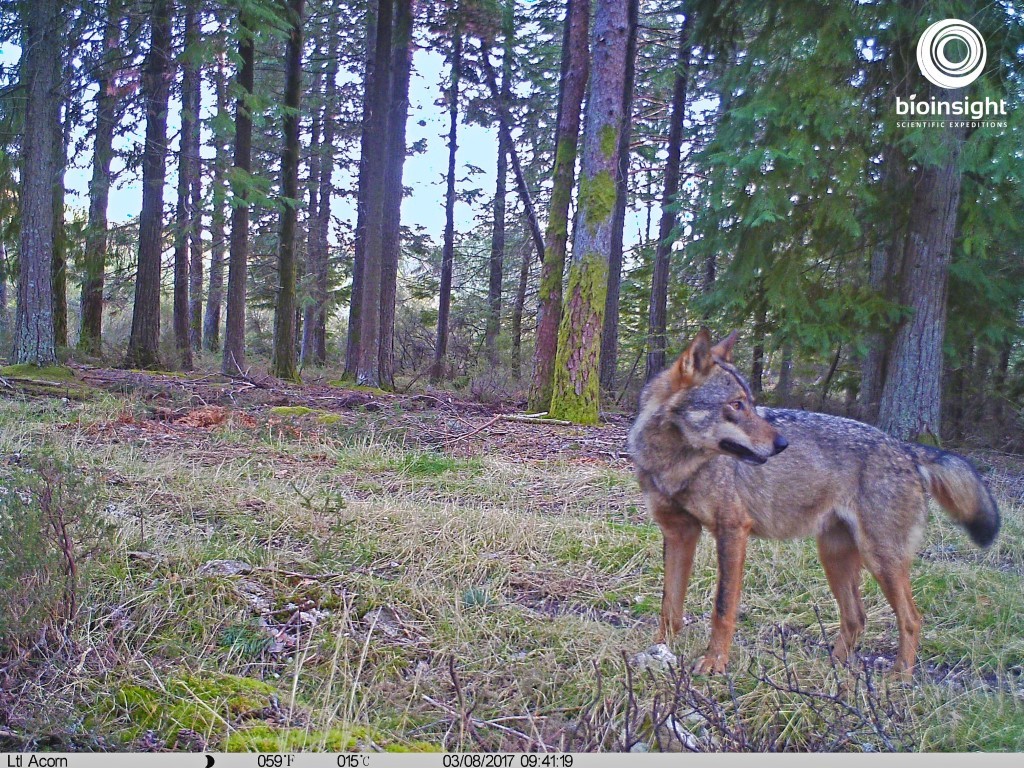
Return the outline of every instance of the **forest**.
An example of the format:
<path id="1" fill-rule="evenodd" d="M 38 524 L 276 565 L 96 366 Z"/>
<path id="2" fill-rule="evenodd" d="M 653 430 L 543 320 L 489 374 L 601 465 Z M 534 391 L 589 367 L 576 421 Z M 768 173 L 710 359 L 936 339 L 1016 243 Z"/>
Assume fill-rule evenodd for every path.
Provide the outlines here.
<path id="1" fill-rule="evenodd" d="M 1015 629 L 1024 597 L 1024 5 L 935 0 L 0 0 L 0 593 L 0 747 L 15 750 L 813 750 L 1024 749 L 1023 644 Z M 918 686 L 883 688 L 875 668 L 892 659 L 896 633 L 879 590 L 868 587 L 869 638 L 852 686 L 828 658 L 835 609 L 810 545 L 758 542 L 748 564 L 735 679 L 707 681 L 630 656 L 648 645 L 660 603 L 661 545 L 631 473 L 624 440 L 642 390 L 706 326 L 718 339 L 738 330 L 735 363 L 759 403 L 843 415 L 902 438 L 967 454 L 993 489 L 1005 517 L 1002 538 L 983 554 L 934 514 L 914 574 L 925 623 Z M 685 659 L 697 654 L 714 584 L 714 545 L 702 544 L 699 555 Z M 965 20 L 972 35 L 940 39 L 931 64 L 976 65 L 969 78 L 942 80 L 922 59 L 927 33 L 941 20 Z"/>

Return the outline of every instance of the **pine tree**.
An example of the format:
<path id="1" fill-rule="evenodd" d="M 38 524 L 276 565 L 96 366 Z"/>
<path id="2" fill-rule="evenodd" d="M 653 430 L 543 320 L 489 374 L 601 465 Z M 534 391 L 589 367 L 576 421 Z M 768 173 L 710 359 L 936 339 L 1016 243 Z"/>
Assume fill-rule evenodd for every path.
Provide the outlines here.
<path id="1" fill-rule="evenodd" d="M 21 78 L 26 95 L 21 174 L 19 268 L 19 276 L 12 363 L 20 364 L 48 365 L 56 361 L 51 276 L 53 253 L 53 180 L 57 171 L 57 148 L 54 130 L 38 129 L 52 124 L 55 103 L 59 105 L 62 52 L 60 34 L 64 4 L 59 0 L 35 0 L 20 7 L 24 36 Z"/>

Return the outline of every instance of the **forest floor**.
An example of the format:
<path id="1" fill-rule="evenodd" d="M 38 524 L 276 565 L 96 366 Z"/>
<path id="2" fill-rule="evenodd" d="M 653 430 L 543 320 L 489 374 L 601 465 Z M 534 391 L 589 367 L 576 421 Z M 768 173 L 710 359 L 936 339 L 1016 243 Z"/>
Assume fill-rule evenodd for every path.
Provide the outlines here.
<path id="1" fill-rule="evenodd" d="M 1024 750 L 1024 458 L 991 453 L 972 454 L 1000 500 L 1005 526 L 995 546 L 980 552 L 940 513 L 933 514 L 913 575 L 915 595 L 926 620 L 914 684 L 889 684 L 881 673 L 895 655 L 896 633 L 892 614 L 872 579 L 864 582 L 868 622 L 856 670 L 834 668 L 827 643 L 837 630 L 836 609 L 811 542 L 751 542 L 745 576 L 742 609 L 730 676 L 692 679 L 687 670 L 706 642 L 716 571 L 711 537 L 702 538 L 687 607 L 690 625 L 673 647 L 680 663 L 665 666 L 645 655 L 656 627 L 661 585 L 661 536 L 645 512 L 624 451 L 628 414 L 590 428 L 515 420 L 516 406 L 494 407 L 433 390 L 402 395 L 317 384 L 296 387 L 272 379 L 231 381 L 216 375 L 153 374 L 77 366 L 40 377 L 10 368 L 0 372 L 0 485 L 18 483 L 29 456 L 44 450 L 95 490 L 91 495 L 55 495 L 71 519 L 86 505 L 114 527 L 113 540 L 89 559 L 79 552 L 77 614 L 65 633 L 42 633 L 0 651 L 0 749 L 295 750 L 393 749 L 524 750 L 661 749 Z"/>

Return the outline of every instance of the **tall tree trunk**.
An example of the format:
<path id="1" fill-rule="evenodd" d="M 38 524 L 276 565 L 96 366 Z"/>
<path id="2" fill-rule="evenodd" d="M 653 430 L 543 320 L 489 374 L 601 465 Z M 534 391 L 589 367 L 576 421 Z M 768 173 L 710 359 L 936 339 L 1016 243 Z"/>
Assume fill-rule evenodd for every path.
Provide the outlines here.
<path id="1" fill-rule="evenodd" d="M 393 35 L 393 54 L 388 122 L 383 213 L 379 361 L 381 384 L 389 388 L 394 388 L 394 339 L 397 292 L 397 277 L 401 252 L 400 217 L 403 194 L 403 175 L 406 150 L 406 127 L 408 115 L 412 51 L 413 8 L 411 0 L 396 0 Z"/>
<path id="2" fill-rule="evenodd" d="M 512 364 L 513 372 L 517 379 L 521 374 L 521 366 L 522 328 L 532 251 L 528 247 L 524 247 L 520 264 L 519 279 L 511 316 L 512 354 Z"/>
<path id="3" fill-rule="evenodd" d="M 343 378 L 347 380 L 356 380 L 360 350 L 360 339 L 362 316 L 363 271 L 365 266 L 369 216 L 367 196 L 371 186 L 369 173 L 374 163 L 371 152 L 376 138 L 370 133 L 375 124 L 371 95 L 376 89 L 375 70 L 377 30 L 377 12 L 379 1 L 370 0 L 366 22 L 366 43 L 363 85 L 364 91 L 361 130 L 361 151 L 359 165 L 357 191 L 357 217 L 354 248 L 353 273 Z"/>
<path id="4" fill-rule="evenodd" d="M 568 215 L 574 183 L 582 101 L 588 78 L 589 65 L 587 40 L 590 10 L 589 0 L 568 0 L 563 45 L 556 149 L 549 217 L 545 235 L 545 252 L 540 277 L 537 332 L 528 409 L 535 412 L 547 410 L 551 400 L 553 376 L 562 307 L 563 278 L 568 230 Z"/>
<path id="5" fill-rule="evenodd" d="M 667 302 L 673 237 L 678 217 L 677 197 L 679 190 L 681 154 L 683 127 L 686 112 L 690 54 L 689 29 L 691 14 L 687 13 L 680 30 L 671 111 L 660 222 L 653 269 L 648 320 L 648 334 L 645 381 L 649 380 L 666 367 L 667 336 Z"/>
<path id="6" fill-rule="evenodd" d="M 106 257 L 108 244 L 107 217 L 110 183 L 110 168 L 113 157 L 113 139 L 118 117 L 116 92 L 113 77 L 117 59 L 120 55 L 120 30 L 121 0 L 108 0 L 101 61 L 97 72 L 96 120 L 92 177 L 89 188 L 90 197 L 84 259 L 85 278 L 82 285 L 81 306 L 81 321 L 78 345 L 79 349 L 89 355 L 99 356 L 102 351 L 102 320 Z"/>
<path id="7" fill-rule="evenodd" d="M 192 208 L 192 190 L 199 172 L 198 165 L 199 158 L 193 146 L 193 137 L 199 126 L 199 79 L 198 66 L 195 60 L 199 24 L 196 0 L 190 0 L 185 9 L 185 44 L 183 74 L 181 90 L 181 126 L 178 159 L 177 200 L 175 218 L 175 242 L 173 262 L 174 279 L 173 286 L 173 313 L 172 320 L 178 363 L 183 370 L 193 369 L 191 331 L 190 288 L 194 281 L 190 278 L 190 243 L 194 219 L 198 212 Z"/>
<path id="8" fill-rule="evenodd" d="M 6 339 L 10 331 L 8 308 L 8 264 L 6 247 L 6 243 L 0 238 L 0 338 Z"/>
<path id="9" fill-rule="evenodd" d="M 189 203 L 189 288 L 188 292 L 189 338 L 192 349 L 198 351 L 202 346 L 203 302 L 203 247 L 201 235 L 202 227 L 202 183 L 201 128 L 200 114 L 202 94 L 201 70 L 199 62 L 201 38 L 201 13 L 200 0 L 190 0 L 185 17 L 185 39 L 186 59 L 182 85 L 184 102 L 187 96 L 193 114 L 188 141 L 190 160 L 191 181 Z M 182 139 L 186 137 L 184 119 L 182 125 Z"/>
<path id="10" fill-rule="evenodd" d="M 539 262 L 543 261 L 544 247 L 544 239 L 516 146 L 511 134 L 512 120 L 508 113 L 507 102 L 502 97 L 494 70 L 489 61 L 488 54 L 489 45 L 482 40 L 480 61 L 495 106 L 499 125 L 499 142 L 504 142 L 511 165 L 518 193 L 523 204 L 530 235 L 536 249 Z"/>
<path id="11" fill-rule="evenodd" d="M 948 274 L 961 190 L 960 156 L 964 140 L 963 129 L 947 127 L 941 137 L 946 157 L 939 165 L 923 165 L 917 172 L 904 249 L 899 301 L 913 313 L 897 327 L 889 357 L 879 410 L 879 427 L 900 439 L 937 441 L 940 435 L 942 352 L 945 327 Z M 943 95 L 954 102 L 959 94 L 954 90 Z"/>
<path id="12" fill-rule="evenodd" d="M 869 285 L 872 290 L 891 301 L 896 301 L 897 280 L 900 269 L 906 232 L 905 225 L 905 206 L 892 206 L 891 213 L 886 217 L 888 229 L 873 250 L 869 267 Z M 879 328 L 868 333 L 866 340 L 867 349 L 860 362 L 861 374 L 860 389 L 858 399 L 858 416 L 863 420 L 872 423 L 876 421 L 886 373 L 887 357 L 892 336 L 891 329 Z M 891 144 L 885 149 L 882 172 L 884 176 L 881 182 L 883 200 L 893 201 L 905 199 L 912 194 L 907 185 L 906 159 L 896 144 Z"/>
<path id="13" fill-rule="evenodd" d="M 754 344 L 752 350 L 751 376 L 749 382 L 752 393 L 759 396 L 763 391 L 763 379 L 765 367 L 765 353 L 767 329 L 767 306 L 765 302 L 763 284 L 758 287 L 758 304 L 754 326 Z"/>
<path id="14" fill-rule="evenodd" d="M 331 218 L 331 204 L 333 193 L 333 175 L 335 164 L 335 139 L 337 127 L 337 114 L 339 107 L 337 77 L 342 41 L 338 19 L 333 19 L 328 34 L 330 49 L 326 71 L 325 106 L 323 121 L 323 151 L 320 158 L 320 183 L 318 192 L 317 245 L 315 253 L 313 283 L 315 290 L 315 312 L 312 318 L 313 325 L 311 338 L 313 359 L 318 366 L 326 363 L 326 324 L 329 278 L 329 238 Z"/>
<path id="15" fill-rule="evenodd" d="M 580 423 L 597 423 L 600 405 L 599 361 L 612 239 L 615 199 L 615 176 L 619 167 L 619 138 L 624 116 L 624 82 L 627 69 L 628 31 L 628 7 L 620 0 L 598 0 L 592 44 L 592 58 L 587 119 L 583 140 L 578 221 L 575 231 L 567 289 L 567 297 L 559 330 L 558 350 L 555 361 L 550 416 Z"/>
<path id="16" fill-rule="evenodd" d="M 220 322 L 224 282 L 224 259 L 226 252 L 226 172 L 228 160 L 227 141 L 214 130 L 214 140 L 216 144 L 212 184 L 211 239 L 211 257 L 207 298 L 203 327 L 204 346 L 208 351 L 217 352 L 220 348 Z M 218 118 L 226 118 L 228 110 L 225 65 L 225 55 L 222 50 L 218 56 L 215 84 L 215 94 Z"/>
<path id="17" fill-rule="evenodd" d="M 369 143 L 363 145 L 362 150 L 368 162 L 367 177 L 365 248 L 363 262 L 358 362 L 355 379 L 358 385 L 377 387 L 381 384 L 379 365 L 380 337 L 380 307 L 383 265 L 384 206 L 388 116 L 391 78 L 393 0 L 381 0 L 378 4 L 376 41 L 372 82 L 373 90 L 365 96 L 371 100 L 370 107 Z"/>
<path id="18" fill-rule="evenodd" d="M 609 260 L 609 276 L 601 344 L 600 365 L 600 384 L 607 390 L 613 389 L 617 363 L 620 295 L 623 254 L 624 230 L 629 188 L 629 154 L 632 131 L 632 108 L 636 69 L 635 65 L 639 16 L 639 0 L 629 0 L 626 63 L 627 68 L 624 87 L 622 124 L 619 135 L 618 166 L 616 177 L 616 196 L 612 227 L 612 242 Z"/>
<path id="19" fill-rule="evenodd" d="M 793 365 L 793 343 L 787 340 L 783 342 L 781 350 L 781 361 L 779 378 L 774 393 L 774 404 L 779 406 L 786 407 L 790 402 L 792 393 L 793 375 L 792 377 Z"/>
<path id="20" fill-rule="evenodd" d="M 319 191 L 321 168 L 321 155 L 326 149 L 322 142 L 321 135 L 322 116 L 325 110 L 321 107 L 314 111 L 310 132 L 310 153 L 308 161 L 308 173 L 307 186 L 308 204 L 307 208 L 306 285 L 307 295 L 302 304 L 301 342 L 300 349 L 300 368 L 316 364 L 314 331 L 317 308 L 315 277 L 315 264 L 318 254 Z M 312 90 L 314 93 L 321 94 L 320 76 L 318 76 Z"/>
<path id="21" fill-rule="evenodd" d="M 170 0 L 153 0 L 151 20 L 151 42 L 143 77 L 147 119 L 145 146 L 142 160 L 143 172 L 143 198 L 139 221 L 139 253 L 132 326 L 125 364 L 129 368 L 159 368 L 161 258 L 163 247 L 163 196 L 166 167 L 167 143 L 166 133 L 171 65 L 172 25 L 172 4 Z"/>
<path id="22" fill-rule="evenodd" d="M 222 364 L 223 373 L 230 375 L 245 373 L 245 310 L 248 249 L 250 180 L 253 124 L 250 104 L 254 86 L 255 30 L 247 12 L 243 9 L 239 14 L 239 55 L 240 63 L 237 78 L 237 92 L 235 114 L 234 169 L 241 178 L 232 181 L 232 204 L 227 293 L 227 315 Z"/>
<path id="23" fill-rule="evenodd" d="M 447 182 L 445 202 L 445 223 L 440 282 L 438 321 L 433 367 L 431 374 L 432 381 L 437 382 L 444 378 L 449 330 L 449 320 L 454 258 L 454 210 L 456 199 L 455 183 L 458 124 L 458 107 L 461 70 L 462 38 L 461 28 L 457 27 L 454 33 L 451 67 L 451 84 L 448 97 L 450 127 L 448 137 L 448 159 Z"/>
<path id="24" fill-rule="evenodd" d="M 297 380 L 295 332 L 296 310 L 296 266 L 295 251 L 299 197 L 298 178 L 299 154 L 299 111 L 302 82 L 302 60 L 304 0 L 282 0 L 286 17 L 290 27 L 286 55 L 282 156 L 281 171 L 280 231 L 278 253 L 278 289 L 275 309 L 274 340 L 271 368 L 273 375 L 286 380 Z"/>
<path id="25" fill-rule="evenodd" d="M 70 137 L 66 111 L 62 122 L 61 115 L 61 102 L 63 97 L 54 104 L 52 127 L 55 133 L 54 143 L 57 148 L 56 155 L 57 167 L 52 190 L 53 240 L 53 258 L 51 264 L 51 277 L 53 296 L 53 320 L 55 344 L 59 348 L 68 346 L 67 269 L 67 236 L 65 218 L 65 202 L 66 192 L 64 179 L 67 165 L 67 154 Z"/>
<path id="26" fill-rule="evenodd" d="M 498 365 L 498 354 L 497 343 L 501 325 L 501 307 L 503 275 L 505 252 L 505 227 L 506 185 L 508 170 L 508 132 L 499 128 L 493 220 L 490 257 L 488 267 L 488 305 L 485 334 L 485 346 L 488 363 L 492 366 Z M 514 53 L 514 6 L 506 4 L 503 10 L 503 36 L 502 77 L 500 89 L 498 111 L 503 112 L 507 108 L 511 93 L 512 61 Z"/>

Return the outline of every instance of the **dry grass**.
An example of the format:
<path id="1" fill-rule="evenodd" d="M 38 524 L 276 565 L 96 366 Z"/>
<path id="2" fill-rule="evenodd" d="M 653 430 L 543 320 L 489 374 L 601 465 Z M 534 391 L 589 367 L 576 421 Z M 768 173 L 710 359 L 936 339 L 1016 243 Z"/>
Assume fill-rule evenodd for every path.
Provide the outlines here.
<path id="1" fill-rule="evenodd" d="M 943 519 L 934 519 L 913 581 L 927 623 L 916 685 L 887 690 L 874 671 L 893 656 L 897 637 L 891 613 L 873 583 L 865 589 L 869 617 L 860 676 L 846 680 L 831 665 L 822 632 L 836 632 L 835 607 L 809 542 L 756 542 L 750 550 L 733 673 L 728 679 L 692 680 L 676 670 L 639 672 L 625 661 L 650 643 L 660 600 L 661 536 L 646 518 L 625 461 L 594 458 L 621 439 L 621 429 L 581 433 L 553 428 L 554 458 L 523 457 L 486 431 L 435 451 L 416 436 L 437 433 L 443 413 L 341 410 L 330 420 L 317 411 L 271 414 L 268 406 L 229 411 L 223 419 L 153 422 L 142 399 L 102 396 L 80 403 L 48 399 L 6 399 L 0 412 L 0 459 L 46 446 L 102 483 L 104 509 L 120 530 L 114 546 L 94 570 L 72 636 L 0 667 L 0 738 L 18 746 L 50 744 L 88 748 L 367 749 L 625 749 L 640 744 L 650 749 L 1024 749 L 1023 641 L 1017 628 L 1024 609 L 1021 503 L 1004 505 L 1005 530 L 997 546 L 982 554 Z M 688 609 L 695 622 L 674 649 L 684 661 L 697 657 L 705 642 L 715 568 L 709 539 L 700 547 Z M 209 564 L 220 559 L 247 564 L 236 574 Z"/>

